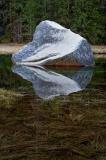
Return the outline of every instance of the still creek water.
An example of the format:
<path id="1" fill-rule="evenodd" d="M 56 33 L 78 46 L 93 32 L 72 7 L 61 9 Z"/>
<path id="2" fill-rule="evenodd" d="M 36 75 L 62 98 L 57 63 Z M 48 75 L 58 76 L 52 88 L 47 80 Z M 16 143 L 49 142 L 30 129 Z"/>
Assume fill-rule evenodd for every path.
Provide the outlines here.
<path id="1" fill-rule="evenodd" d="M 106 60 L 97 60 L 95 68 L 83 68 L 79 69 L 71 68 L 51 68 L 53 69 L 36 68 L 21 66 L 12 66 L 10 56 L 0 56 L 0 160 L 106 160 Z"/>

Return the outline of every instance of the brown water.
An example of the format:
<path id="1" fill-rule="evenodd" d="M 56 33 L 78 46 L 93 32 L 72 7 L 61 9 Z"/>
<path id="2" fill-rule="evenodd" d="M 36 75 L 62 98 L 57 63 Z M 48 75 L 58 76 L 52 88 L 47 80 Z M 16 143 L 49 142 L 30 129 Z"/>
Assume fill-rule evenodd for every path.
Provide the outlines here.
<path id="1" fill-rule="evenodd" d="M 46 100 L 39 96 L 40 91 L 36 93 L 36 87 L 32 86 L 33 83 L 24 79 L 17 74 L 11 71 L 11 66 L 10 59 L 8 58 L 1 57 L 0 68 L 0 160 L 105 160 L 106 158 L 106 66 L 104 62 L 99 64 L 97 63 L 96 67 L 92 69 L 92 74 L 91 79 L 84 89 L 84 90 L 66 95 L 57 96 L 51 99 Z M 77 72 L 76 69 L 65 69 L 67 68 L 57 69 L 52 69 L 52 71 L 68 77 L 71 75 L 76 79 L 75 74 Z M 47 94 L 48 88 L 43 88 L 40 86 L 39 90 L 42 89 Z M 34 77 L 29 73 L 31 78 Z M 53 92 L 48 92 L 51 94 Z"/>

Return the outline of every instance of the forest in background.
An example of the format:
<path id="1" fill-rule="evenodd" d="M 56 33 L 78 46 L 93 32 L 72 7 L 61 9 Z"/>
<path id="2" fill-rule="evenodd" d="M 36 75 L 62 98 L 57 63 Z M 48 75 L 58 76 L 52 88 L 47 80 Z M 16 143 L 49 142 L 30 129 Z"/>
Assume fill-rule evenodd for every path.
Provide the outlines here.
<path id="1" fill-rule="evenodd" d="M 32 38 L 33 33 L 35 29 L 36 25 L 38 25 L 42 20 L 46 20 L 46 19 L 55 21 L 77 33 L 78 33 L 86 38 L 93 44 L 105 44 L 106 40 L 106 27 L 105 29 L 106 23 L 106 1 L 104 0 L 0 0 L 0 42 L 16 42 L 20 43 L 30 41 Z"/>

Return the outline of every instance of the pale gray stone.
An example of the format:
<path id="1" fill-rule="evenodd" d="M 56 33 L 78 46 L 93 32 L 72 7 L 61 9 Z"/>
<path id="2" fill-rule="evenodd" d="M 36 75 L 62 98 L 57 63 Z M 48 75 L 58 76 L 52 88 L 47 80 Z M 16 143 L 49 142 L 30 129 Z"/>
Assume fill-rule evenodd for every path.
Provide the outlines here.
<path id="1" fill-rule="evenodd" d="M 56 60 L 59 61 L 59 60 L 64 61 L 67 63 L 74 61 L 80 65 L 89 66 L 95 65 L 94 64 L 94 60 L 92 51 L 90 46 L 86 39 L 77 34 L 73 33 L 71 30 L 64 27 L 54 22 L 46 20 L 47 21 L 42 21 L 36 28 L 36 30 L 33 36 L 33 38 L 32 42 L 31 42 L 26 45 L 20 50 L 12 56 L 12 60 L 14 63 L 28 65 L 33 66 L 47 64 L 49 61 L 49 64 Z"/>

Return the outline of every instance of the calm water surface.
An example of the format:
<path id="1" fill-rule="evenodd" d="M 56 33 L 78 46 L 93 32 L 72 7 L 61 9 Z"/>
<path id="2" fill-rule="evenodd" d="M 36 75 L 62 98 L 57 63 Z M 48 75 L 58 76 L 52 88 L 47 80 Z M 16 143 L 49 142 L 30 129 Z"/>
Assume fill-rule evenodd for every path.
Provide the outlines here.
<path id="1" fill-rule="evenodd" d="M 97 60 L 95 68 L 50 68 L 48 69 L 46 68 L 22 66 L 12 66 L 10 56 L 0 56 L 0 160 L 106 160 L 106 60 Z"/>

